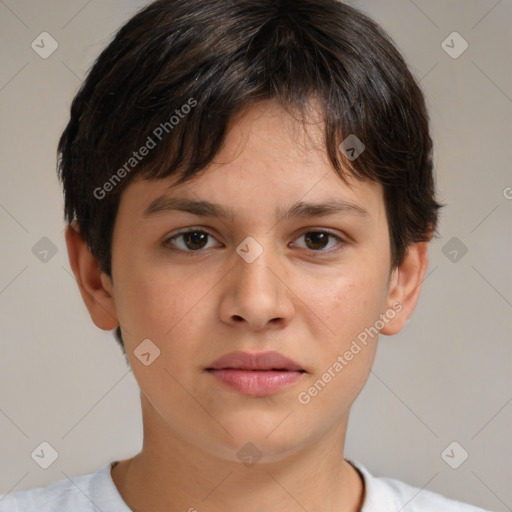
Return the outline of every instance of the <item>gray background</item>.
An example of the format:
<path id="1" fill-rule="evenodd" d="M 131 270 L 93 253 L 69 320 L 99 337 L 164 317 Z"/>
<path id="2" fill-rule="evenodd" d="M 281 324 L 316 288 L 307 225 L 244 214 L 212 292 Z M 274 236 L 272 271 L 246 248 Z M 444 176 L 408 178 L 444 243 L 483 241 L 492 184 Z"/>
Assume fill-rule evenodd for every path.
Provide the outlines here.
<path id="1" fill-rule="evenodd" d="M 512 510 L 512 384 L 511 380 L 512 288 L 512 141 L 511 0 L 364 0 L 351 2 L 384 26 L 397 43 L 424 88 L 431 114 L 440 200 L 448 204 L 441 215 L 440 238 L 431 244 L 429 269 L 417 309 L 401 334 L 381 338 L 373 373 L 354 406 L 347 439 L 346 456 L 366 465 L 375 475 L 391 477 L 496 511 Z M 141 449 L 142 433 L 138 388 L 112 333 L 98 330 L 89 318 L 69 266 L 63 234 L 63 197 L 55 172 L 56 142 L 68 119 L 70 103 L 90 65 L 118 28 L 145 2 L 64 0 L 39 1 L 0 0 L 0 70 L 1 146 L 0 217 L 1 234 L 0 297 L 0 493 L 22 490 L 93 471 L 109 461 L 133 455 Z M 48 469 L 41 469 L 30 456 L 43 440 L 53 445 L 59 457 Z M 44 30 L 58 42 L 58 49 L 44 60 L 30 46 Z M 441 44 L 455 30 L 470 44 L 458 58 L 451 58 Z M 446 459 L 456 466 L 466 450 L 470 456 L 455 470 L 440 456 L 452 441 L 459 443 Z M 54 244 L 56 253 L 41 254 L 45 236 Z M 447 39 L 453 51 L 461 50 L 460 41 Z"/>

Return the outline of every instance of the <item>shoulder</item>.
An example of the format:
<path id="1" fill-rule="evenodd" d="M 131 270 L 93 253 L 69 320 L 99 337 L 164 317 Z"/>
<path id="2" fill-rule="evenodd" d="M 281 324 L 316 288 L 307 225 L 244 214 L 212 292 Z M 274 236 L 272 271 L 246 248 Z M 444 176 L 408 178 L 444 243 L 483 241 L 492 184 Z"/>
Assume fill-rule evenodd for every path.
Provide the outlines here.
<path id="1" fill-rule="evenodd" d="M 59 480 L 45 487 L 41 487 L 5 494 L 0 494 L 0 512 L 25 512 L 34 510 L 40 512 L 59 512 L 63 510 L 73 510 L 73 512 L 96 512 L 99 506 L 103 510 L 100 505 L 116 505 L 120 498 L 110 476 L 110 464 L 107 464 L 94 473 Z M 123 510 L 118 508 L 113 508 L 110 510 Z"/>
<path id="2" fill-rule="evenodd" d="M 351 460 L 350 463 L 359 470 L 364 479 L 366 491 L 365 500 L 361 512 L 380 512 L 385 504 L 387 510 L 400 510 L 403 512 L 438 512 L 442 510 L 444 512 L 490 512 L 481 508 L 459 501 L 447 498 L 439 494 L 423 489 L 413 487 L 399 480 L 389 478 L 373 477 L 364 466 Z"/>
<path id="3" fill-rule="evenodd" d="M 68 479 L 63 479 L 55 482 L 45 487 L 38 487 L 26 490 L 0 495 L 0 512 L 24 512 L 28 510 L 36 510 L 40 512 L 51 512 L 63 509 L 63 507 L 67 507 L 78 512 L 89 511 L 87 495 L 89 490 L 89 482 L 91 475 L 82 475 L 84 476 L 74 477 L 72 481 Z M 80 492 L 81 488 L 85 492 Z"/>

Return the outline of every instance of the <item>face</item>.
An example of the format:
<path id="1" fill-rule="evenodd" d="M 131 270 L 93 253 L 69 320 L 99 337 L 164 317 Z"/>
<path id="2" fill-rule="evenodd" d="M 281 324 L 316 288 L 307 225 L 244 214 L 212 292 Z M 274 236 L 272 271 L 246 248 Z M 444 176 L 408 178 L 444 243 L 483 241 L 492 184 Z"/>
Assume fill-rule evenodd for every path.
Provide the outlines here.
<path id="1" fill-rule="evenodd" d="M 226 460 L 237 460 L 236 452 L 249 440 L 270 460 L 277 460 L 314 443 L 329 431 L 345 429 L 350 407 L 368 377 L 377 346 L 376 329 L 399 312 L 392 308 L 389 295 L 390 263 L 389 234 L 381 185 L 352 179 L 348 186 L 335 174 L 322 143 L 322 124 L 311 124 L 306 131 L 276 104 L 266 102 L 252 108 L 233 122 L 224 145 L 212 164 L 192 181 L 173 187 L 176 178 L 150 181 L 137 178 L 123 192 L 114 229 L 112 249 L 112 295 L 130 363 L 141 390 L 145 424 L 159 425 L 172 436 Z M 296 362 L 301 371 L 275 372 L 257 380 L 255 374 L 208 370 L 218 358 L 236 351 L 255 353 L 275 351 Z M 208 208 L 190 210 L 189 205 L 166 204 L 162 198 L 210 202 L 233 214 L 221 217 Z M 340 209 L 304 208 L 305 204 L 337 204 Z M 136 356 L 147 352 L 146 365 Z"/>

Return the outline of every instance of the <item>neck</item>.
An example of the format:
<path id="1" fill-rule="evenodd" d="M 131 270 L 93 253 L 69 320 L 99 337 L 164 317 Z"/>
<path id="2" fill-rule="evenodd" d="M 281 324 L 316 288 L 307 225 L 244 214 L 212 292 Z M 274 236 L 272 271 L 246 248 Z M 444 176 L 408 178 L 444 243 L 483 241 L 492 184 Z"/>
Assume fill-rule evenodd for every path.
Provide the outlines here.
<path id="1" fill-rule="evenodd" d="M 122 461 L 111 470 L 112 478 L 120 494 L 133 512 L 181 511 L 198 512 L 232 512 L 242 510 L 249 512 L 269 511 L 294 512 L 301 510 L 335 510 L 341 512 L 357 512 L 361 509 L 364 498 L 363 483 L 358 473 L 343 457 L 347 422 L 322 436 L 318 442 L 270 462 L 264 462 L 265 457 L 253 465 L 226 459 L 209 453 L 179 437 L 169 427 L 158 422 L 144 421 L 144 448 L 133 458 Z"/>

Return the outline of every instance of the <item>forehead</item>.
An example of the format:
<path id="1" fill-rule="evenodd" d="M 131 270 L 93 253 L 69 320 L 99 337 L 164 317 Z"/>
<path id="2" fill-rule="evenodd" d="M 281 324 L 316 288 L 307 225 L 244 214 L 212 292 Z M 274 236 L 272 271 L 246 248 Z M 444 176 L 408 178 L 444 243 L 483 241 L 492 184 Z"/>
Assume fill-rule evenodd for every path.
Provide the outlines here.
<path id="1" fill-rule="evenodd" d="M 358 181 L 347 172 L 348 185 L 337 175 L 328 157 L 325 146 L 323 122 L 318 111 L 312 110 L 306 126 L 273 101 L 259 103 L 242 111 L 232 119 L 222 147 L 209 165 L 190 180 L 176 186 L 177 176 L 150 181 L 138 175 L 122 194 L 119 212 L 127 210 L 129 215 L 140 220 L 165 209 L 166 198 L 169 207 L 171 202 L 203 202 L 202 209 L 211 209 L 212 204 L 218 204 L 217 213 L 227 217 L 236 217 L 243 212 L 254 216 L 271 214 L 282 218 L 286 216 L 285 206 L 299 208 L 307 203 L 334 202 L 346 213 L 351 213 L 365 219 L 381 216 L 384 207 L 382 185 L 368 181 Z"/>

